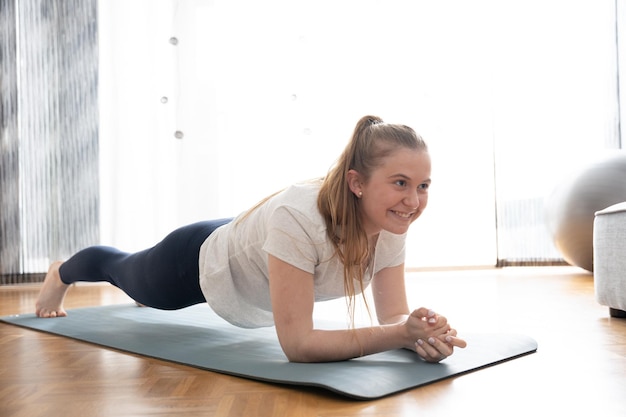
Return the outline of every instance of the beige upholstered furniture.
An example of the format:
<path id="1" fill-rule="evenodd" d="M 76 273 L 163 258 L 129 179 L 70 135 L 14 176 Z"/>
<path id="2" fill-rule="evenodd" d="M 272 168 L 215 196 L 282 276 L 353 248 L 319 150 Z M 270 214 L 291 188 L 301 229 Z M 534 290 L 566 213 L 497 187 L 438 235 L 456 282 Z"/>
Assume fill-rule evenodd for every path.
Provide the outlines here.
<path id="1" fill-rule="evenodd" d="M 596 299 L 600 304 L 608 306 L 612 317 L 626 317 L 626 201 L 611 206 L 595 213 L 593 235 L 594 279 Z"/>

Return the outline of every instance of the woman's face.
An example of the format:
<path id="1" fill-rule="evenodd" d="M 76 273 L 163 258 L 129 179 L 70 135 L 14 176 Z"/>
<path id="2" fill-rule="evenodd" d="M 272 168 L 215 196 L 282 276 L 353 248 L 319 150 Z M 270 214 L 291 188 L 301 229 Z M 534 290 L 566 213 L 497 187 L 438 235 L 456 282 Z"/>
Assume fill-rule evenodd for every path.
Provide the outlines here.
<path id="1" fill-rule="evenodd" d="M 370 178 L 365 181 L 354 171 L 357 181 L 351 183 L 351 189 L 360 199 L 360 207 L 363 225 L 368 236 L 373 236 L 383 230 L 396 234 L 402 234 L 408 231 L 409 225 L 419 217 L 428 204 L 428 191 L 431 181 L 431 161 L 428 152 L 423 150 L 413 150 L 406 148 L 400 148 L 384 159 L 382 164 L 372 172 Z"/>

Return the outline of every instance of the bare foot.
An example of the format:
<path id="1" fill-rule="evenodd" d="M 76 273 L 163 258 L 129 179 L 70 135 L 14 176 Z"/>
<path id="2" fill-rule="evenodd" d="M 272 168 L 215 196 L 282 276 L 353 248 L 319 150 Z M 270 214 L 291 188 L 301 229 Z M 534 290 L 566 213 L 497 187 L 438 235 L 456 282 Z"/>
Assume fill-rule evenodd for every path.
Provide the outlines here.
<path id="1" fill-rule="evenodd" d="M 61 281 L 59 272 L 59 268 L 62 262 L 53 262 L 50 266 L 46 276 L 36 304 L 36 316 L 43 318 L 48 318 L 65 317 L 67 314 L 63 307 L 63 301 L 69 286 Z"/>

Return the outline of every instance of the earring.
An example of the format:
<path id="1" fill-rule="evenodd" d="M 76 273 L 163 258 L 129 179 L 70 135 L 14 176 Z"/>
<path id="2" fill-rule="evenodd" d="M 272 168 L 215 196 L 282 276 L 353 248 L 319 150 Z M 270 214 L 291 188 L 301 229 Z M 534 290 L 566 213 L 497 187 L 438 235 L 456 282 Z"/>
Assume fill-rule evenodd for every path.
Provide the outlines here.
<path id="1" fill-rule="evenodd" d="M 363 194 L 362 191 L 359 191 L 358 195 L 360 199 L 361 196 L 362 197 Z"/>

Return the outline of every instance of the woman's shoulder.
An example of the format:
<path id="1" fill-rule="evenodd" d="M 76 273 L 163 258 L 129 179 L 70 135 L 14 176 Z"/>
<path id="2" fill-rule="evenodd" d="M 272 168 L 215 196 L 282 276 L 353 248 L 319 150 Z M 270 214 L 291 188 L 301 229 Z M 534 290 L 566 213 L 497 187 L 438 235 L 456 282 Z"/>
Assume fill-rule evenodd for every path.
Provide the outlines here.
<path id="1" fill-rule="evenodd" d="M 319 192 L 319 186 L 309 183 L 303 183 L 290 186 L 272 198 L 264 208 L 266 218 L 264 223 L 265 237 L 262 249 L 278 258 L 307 272 L 314 273 L 315 267 L 323 260 L 332 258 L 333 248 L 329 243 L 326 231 L 326 224 L 317 206 L 317 199 Z"/>
<path id="2" fill-rule="evenodd" d="M 320 234 L 325 235 L 326 226 L 318 207 L 317 201 L 320 188 L 319 182 L 304 182 L 291 185 L 275 196 L 271 200 L 266 208 L 266 214 L 270 223 L 278 227 L 285 227 L 289 224 L 291 228 L 302 228 L 306 234 L 313 236 Z"/>
<path id="3" fill-rule="evenodd" d="M 291 185 L 284 190 L 287 193 L 294 194 L 315 196 L 316 199 L 319 192 L 322 184 L 321 180 L 309 180 L 306 181 L 295 183 Z"/>
<path id="4" fill-rule="evenodd" d="M 275 207 L 286 207 L 307 212 L 318 212 L 317 205 L 317 200 L 320 190 L 321 182 L 312 180 L 312 181 L 303 182 L 294 184 L 286 188 L 272 199 L 272 205 Z"/>

